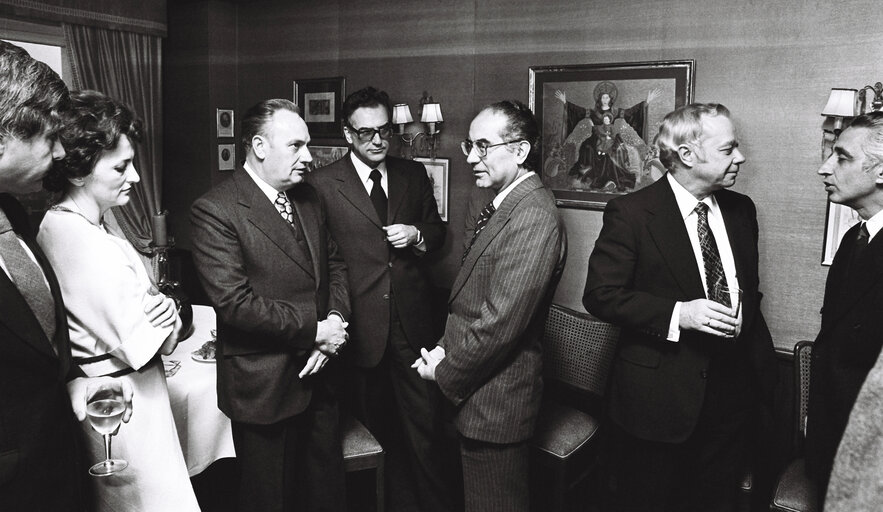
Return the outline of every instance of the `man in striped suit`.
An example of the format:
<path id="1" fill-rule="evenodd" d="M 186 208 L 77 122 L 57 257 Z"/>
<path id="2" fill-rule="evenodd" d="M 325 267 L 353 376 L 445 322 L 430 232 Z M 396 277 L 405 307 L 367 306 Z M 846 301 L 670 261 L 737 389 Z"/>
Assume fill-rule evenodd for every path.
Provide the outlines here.
<path id="1" fill-rule="evenodd" d="M 413 364 L 423 378 L 436 381 L 444 395 L 458 408 L 455 423 L 459 433 L 464 481 L 466 511 L 528 511 L 528 440 L 533 434 L 542 394 L 541 336 L 547 308 L 564 265 L 567 239 L 552 196 L 535 172 L 538 149 L 538 126 L 528 107 L 516 101 L 504 101 L 485 107 L 471 123 L 468 139 L 461 144 L 479 187 L 492 189 L 497 195 L 482 211 L 451 292 L 445 334 L 432 351 L 422 350 L 422 357 Z"/>

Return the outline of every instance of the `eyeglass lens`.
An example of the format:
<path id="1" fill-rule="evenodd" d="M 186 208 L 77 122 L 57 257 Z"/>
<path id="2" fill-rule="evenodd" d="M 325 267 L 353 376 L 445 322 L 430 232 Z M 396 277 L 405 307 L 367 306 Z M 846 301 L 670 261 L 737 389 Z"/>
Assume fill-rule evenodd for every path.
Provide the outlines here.
<path id="1" fill-rule="evenodd" d="M 374 139 L 375 133 L 379 135 L 381 139 L 388 139 L 392 133 L 392 130 L 391 126 L 387 124 L 376 128 L 365 128 L 357 129 L 350 127 L 357 135 L 360 140 L 364 142 L 370 141 Z"/>

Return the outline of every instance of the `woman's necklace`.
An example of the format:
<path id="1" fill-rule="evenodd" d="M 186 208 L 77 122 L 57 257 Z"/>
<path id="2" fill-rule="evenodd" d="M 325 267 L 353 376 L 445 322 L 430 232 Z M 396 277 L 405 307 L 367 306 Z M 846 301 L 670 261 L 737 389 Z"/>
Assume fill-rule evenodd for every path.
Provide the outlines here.
<path id="1" fill-rule="evenodd" d="M 78 215 L 86 220 L 91 224 L 99 228 L 103 228 L 103 219 L 98 222 L 97 224 L 84 215 L 81 211 L 74 210 L 60 204 L 55 204 L 50 206 L 50 210 L 55 211 L 70 213 Z M 74 204 L 76 207 L 76 203 L 74 200 Z"/>

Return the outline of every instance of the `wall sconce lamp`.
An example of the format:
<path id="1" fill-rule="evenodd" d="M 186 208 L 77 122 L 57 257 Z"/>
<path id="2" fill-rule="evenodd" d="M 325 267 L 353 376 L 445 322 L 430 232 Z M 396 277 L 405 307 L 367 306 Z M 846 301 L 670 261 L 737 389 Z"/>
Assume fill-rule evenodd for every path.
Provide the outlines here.
<path id="1" fill-rule="evenodd" d="M 825 159 L 830 152 L 830 148 L 836 140 L 843 128 L 844 120 L 850 120 L 857 115 L 866 113 L 870 110 L 879 111 L 883 106 L 883 83 L 877 81 L 874 86 L 866 85 L 861 90 L 844 88 L 832 88 L 827 103 L 820 114 L 826 118 L 823 122 L 822 158 Z M 868 92 L 873 95 L 868 110 Z"/>
<path id="2" fill-rule="evenodd" d="M 428 146 L 430 158 L 435 158 L 440 129 L 438 125 L 444 121 L 439 103 L 431 102 L 431 96 L 429 102 L 421 103 L 420 122 L 426 124 L 426 131 L 406 131 L 405 125 L 414 122 L 408 103 L 395 104 L 392 115 L 392 122 L 398 126 L 398 134 L 404 143 L 402 156 L 405 156 L 404 150 L 407 145 L 408 158 L 413 158 L 412 147 L 419 137 L 424 136 L 424 143 Z"/>

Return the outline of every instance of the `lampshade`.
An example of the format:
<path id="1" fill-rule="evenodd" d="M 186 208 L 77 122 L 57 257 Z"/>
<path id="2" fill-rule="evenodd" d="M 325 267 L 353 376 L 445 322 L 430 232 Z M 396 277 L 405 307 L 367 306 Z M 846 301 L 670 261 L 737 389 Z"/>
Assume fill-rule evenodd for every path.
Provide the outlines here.
<path id="1" fill-rule="evenodd" d="M 830 95 L 826 104 L 822 111 L 821 115 L 826 116 L 851 117 L 856 116 L 856 99 L 857 89 L 832 88 Z"/>
<path id="2" fill-rule="evenodd" d="M 426 123 L 434 123 L 443 122 L 443 119 L 439 103 L 426 103 L 423 107 L 421 122 Z"/>
<path id="3" fill-rule="evenodd" d="M 413 118 L 408 105 L 405 103 L 401 103 L 394 105 L 392 116 L 392 120 L 393 124 L 404 124 L 413 122 Z"/>

